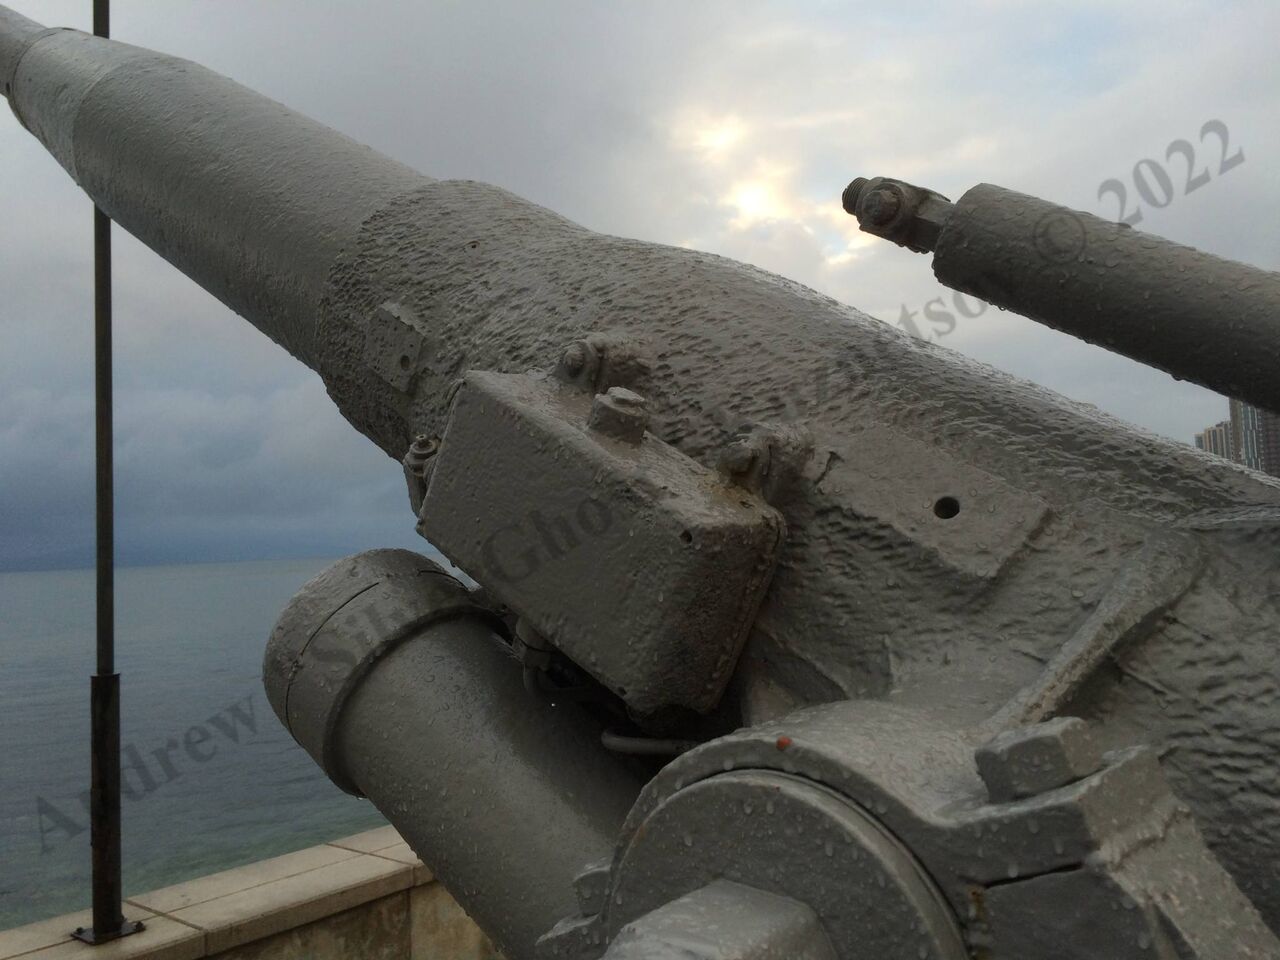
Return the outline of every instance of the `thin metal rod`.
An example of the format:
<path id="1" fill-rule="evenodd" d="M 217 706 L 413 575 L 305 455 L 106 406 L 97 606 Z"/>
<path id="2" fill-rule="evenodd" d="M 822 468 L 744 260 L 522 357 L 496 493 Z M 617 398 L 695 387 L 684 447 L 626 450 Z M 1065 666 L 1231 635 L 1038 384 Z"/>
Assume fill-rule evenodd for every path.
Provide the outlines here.
<path id="1" fill-rule="evenodd" d="M 113 506 L 113 436 L 111 220 L 95 206 L 94 213 L 95 268 L 95 416 L 96 438 L 96 577 L 97 621 L 97 673 L 104 676 L 115 673 L 114 652 L 114 529 Z"/>
<path id="2" fill-rule="evenodd" d="M 120 675 L 115 671 L 114 544 L 111 220 L 101 209 L 94 208 L 96 521 L 96 673 L 91 679 L 91 765 L 90 820 L 92 860 L 93 923 L 91 929 L 78 928 L 73 935 L 89 943 L 104 943 L 140 930 L 143 925 L 124 921 L 122 905 L 120 729 Z M 94 35 L 109 37 L 109 0 L 93 0 Z"/>
<path id="3" fill-rule="evenodd" d="M 96 547 L 97 670 L 91 681 L 91 802 L 90 819 L 92 856 L 93 940 L 98 943 L 120 932 L 123 926 L 122 897 L 119 676 L 114 669 L 114 585 L 112 312 L 111 221 L 102 211 L 94 207 L 95 298 Z M 95 0 L 95 31 L 99 26 L 98 7 L 107 5 L 101 0 Z"/>

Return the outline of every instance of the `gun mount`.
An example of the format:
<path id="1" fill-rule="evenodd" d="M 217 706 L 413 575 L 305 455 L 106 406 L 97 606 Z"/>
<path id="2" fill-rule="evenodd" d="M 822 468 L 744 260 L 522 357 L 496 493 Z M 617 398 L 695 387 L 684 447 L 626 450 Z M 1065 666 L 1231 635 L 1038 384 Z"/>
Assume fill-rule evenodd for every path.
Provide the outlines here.
<path id="1" fill-rule="evenodd" d="M 342 561 L 299 592 L 268 643 L 263 679 L 280 720 L 341 787 L 372 799 L 509 957 L 1097 958 L 1280 957 L 1280 680 L 1275 653 L 1280 612 L 1280 483 L 1201 455 L 899 332 L 804 288 L 721 257 L 596 234 L 490 185 L 430 179 L 193 63 L 67 30 L 48 30 L 0 7 L 0 85 L 19 119 L 109 216 L 318 372 L 343 415 L 403 466 L 417 527 L 480 585 L 468 589 L 423 556 L 383 550 Z M 1274 401 L 1274 340 L 1255 345 L 1266 362 L 1199 352 L 1236 318 L 1265 333 L 1254 303 L 1274 303 L 1275 277 L 1225 320 L 1199 285 L 1181 322 L 1202 327 L 1193 351 L 1180 334 L 1156 351 L 1137 331 L 1115 331 L 1113 342 L 1179 373 Z M 943 255 L 960 210 L 911 230 L 910 242 Z M 1064 326 L 1076 315 L 1014 285 L 1007 299 Z M 1006 244 L 985 255 L 975 244 L 962 270 L 1020 263 Z M 1190 285 L 1218 262 L 1182 259 Z M 1106 294 L 1126 287 L 1123 259 Z"/>

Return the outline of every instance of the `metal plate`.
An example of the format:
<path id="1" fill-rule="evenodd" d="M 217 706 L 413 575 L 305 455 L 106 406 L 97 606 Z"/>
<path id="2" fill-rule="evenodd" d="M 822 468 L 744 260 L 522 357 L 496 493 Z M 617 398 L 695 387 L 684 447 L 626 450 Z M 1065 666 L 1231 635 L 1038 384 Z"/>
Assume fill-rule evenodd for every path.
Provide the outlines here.
<path id="1" fill-rule="evenodd" d="M 706 712 L 719 702 L 772 571 L 783 528 L 781 516 L 760 498 L 729 485 L 714 473 L 650 434 L 633 446 L 587 428 L 592 398 L 543 377 L 470 372 L 457 393 L 421 512 L 423 533 L 455 563 L 619 696 L 641 717 L 674 707 Z"/>

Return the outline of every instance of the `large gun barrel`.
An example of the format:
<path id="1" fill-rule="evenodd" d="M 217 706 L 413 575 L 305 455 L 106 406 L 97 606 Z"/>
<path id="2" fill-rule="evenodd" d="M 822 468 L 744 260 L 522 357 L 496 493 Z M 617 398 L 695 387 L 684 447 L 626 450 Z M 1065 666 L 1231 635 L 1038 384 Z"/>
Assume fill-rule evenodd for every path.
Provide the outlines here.
<path id="1" fill-rule="evenodd" d="M 596 234 L 491 185 L 429 179 L 195 64 L 68 30 L 47 30 L 0 7 L 0 82 L 18 117 L 111 217 L 319 373 L 343 416 L 401 464 L 418 530 L 481 586 L 469 593 L 422 558 L 376 554 L 343 562 L 299 594 L 270 642 L 263 677 L 277 715 L 338 784 L 369 795 L 513 960 L 532 956 L 629 957 L 692 949 L 688 927 L 732 930 L 782 956 L 1279 957 L 1280 671 L 1274 649 L 1280 613 L 1280 482 L 1171 442 L 893 329 L 809 289 L 719 256 Z M 592 856 L 638 790 L 607 863 L 587 864 L 568 891 L 571 861 Z M 508 766 L 529 822 L 511 823 L 519 803 L 457 800 L 501 790 Z M 579 701 L 574 710 L 508 708 L 520 696 Z M 504 875 L 503 848 L 523 858 Z"/>
<path id="2" fill-rule="evenodd" d="M 352 242 L 363 221 L 391 199 L 429 182 L 428 178 L 324 126 L 195 63 L 68 29 L 46 30 L 6 8 L 0 15 L 0 82 L 17 118 L 49 151 L 103 211 L 115 221 L 303 361 L 315 366 L 318 306 L 332 262 Z"/>

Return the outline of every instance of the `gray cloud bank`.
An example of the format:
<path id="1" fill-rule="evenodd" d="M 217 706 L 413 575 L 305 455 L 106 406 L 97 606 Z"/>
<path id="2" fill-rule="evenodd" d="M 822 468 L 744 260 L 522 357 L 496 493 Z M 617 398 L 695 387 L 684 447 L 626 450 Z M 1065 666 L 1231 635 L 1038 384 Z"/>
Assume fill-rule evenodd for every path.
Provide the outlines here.
<path id="1" fill-rule="evenodd" d="M 1271 269 L 1280 261 L 1280 184 L 1271 173 L 1280 140 L 1280 70 L 1273 52 L 1280 10 L 1274 3 L 1025 3 L 1008 0 L 952 4 L 760 3 L 443 2 L 430 4 L 116 0 L 115 36 L 203 62 L 432 175 L 492 181 L 601 231 L 687 245 L 746 260 L 815 287 L 888 322 L 947 293 L 934 283 L 926 260 L 860 235 L 839 208 L 838 193 L 851 176 L 885 174 L 915 180 L 955 197 L 976 182 L 991 181 L 1114 218 L 1114 198 L 1097 196 L 1103 179 L 1131 180 L 1134 163 L 1150 157 L 1167 167 L 1178 190 L 1167 206 L 1147 209 L 1140 228 Z M 133 240 L 117 231 L 117 522 L 121 562 L 145 563 L 332 554 L 415 541 L 399 468 L 341 420 L 316 377 Z M 38 145 L 7 115 L 0 128 L 0 570 L 83 565 L 91 562 L 93 521 L 90 204 Z M 1141 427 L 1183 440 L 1226 413 L 1222 398 L 994 309 L 949 330 L 942 344 L 1102 408 Z M 1223 119 L 1247 161 L 1184 197 L 1181 162 L 1165 160 L 1168 143 L 1185 137 L 1216 170 L 1216 142 L 1198 145 L 1201 124 Z M 43 22 L 85 27 L 87 3 L 9 1 Z"/>

